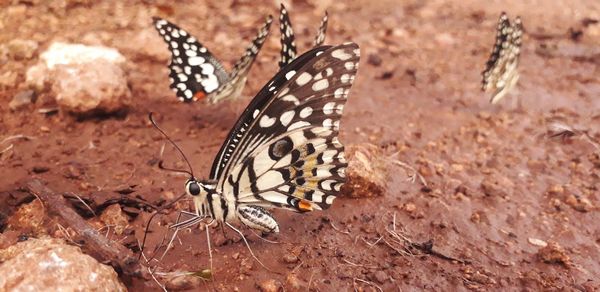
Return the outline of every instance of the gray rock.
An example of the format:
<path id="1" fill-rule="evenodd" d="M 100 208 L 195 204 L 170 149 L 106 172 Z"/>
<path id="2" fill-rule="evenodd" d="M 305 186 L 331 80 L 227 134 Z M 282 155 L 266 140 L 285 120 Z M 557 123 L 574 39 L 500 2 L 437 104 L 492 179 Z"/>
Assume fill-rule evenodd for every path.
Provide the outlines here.
<path id="1" fill-rule="evenodd" d="M 34 102 L 35 100 L 35 92 L 32 90 L 27 90 L 20 92 L 13 97 L 9 104 L 9 108 L 14 111 L 20 110 L 21 109 Z"/>

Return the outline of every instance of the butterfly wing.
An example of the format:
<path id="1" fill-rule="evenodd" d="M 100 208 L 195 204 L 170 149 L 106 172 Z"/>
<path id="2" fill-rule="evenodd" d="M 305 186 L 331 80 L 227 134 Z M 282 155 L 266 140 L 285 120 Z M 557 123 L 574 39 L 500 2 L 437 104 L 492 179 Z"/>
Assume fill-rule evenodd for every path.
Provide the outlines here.
<path id="1" fill-rule="evenodd" d="M 325 40 L 326 36 L 327 27 L 328 21 L 328 14 L 326 10 L 325 13 L 324 17 L 323 17 L 316 36 L 314 44 L 315 47 L 321 46 Z"/>
<path id="2" fill-rule="evenodd" d="M 518 66 L 521 47 L 523 30 L 522 27 L 521 18 L 517 17 L 511 27 L 510 35 L 508 37 L 506 48 L 501 55 L 501 62 L 499 62 L 499 69 L 497 70 L 497 74 L 494 91 L 489 101 L 493 104 L 499 102 L 516 84 L 519 78 Z"/>
<path id="3" fill-rule="evenodd" d="M 486 64 L 486 68 L 482 73 L 483 77 L 482 90 L 487 91 L 493 91 L 490 103 L 496 103 L 512 89 L 518 80 L 518 66 L 521 44 L 522 32 L 523 34 L 521 19 L 517 17 L 512 26 L 507 15 L 503 12 L 500 17 L 498 22 L 497 31 L 496 42 L 489 59 Z"/>
<path id="4" fill-rule="evenodd" d="M 263 26 L 259 29 L 257 34 L 250 44 L 247 48 L 244 54 L 240 59 L 235 65 L 230 75 L 230 80 L 235 83 L 239 80 L 243 80 L 245 85 L 245 80 L 248 73 L 257 56 L 263 45 L 269 33 L 270 28 L 272 21 L 272 17 L 268 16 Z"/>
<path id="5" fill-rule="evenodd" d="M 257 113 L 261 112 L 264 108 L 277 92 L 278 89 L 304 65 L 331 46 L 326 46 L 320 48 L 316 48 L 304 54 L 295 60 L 289 65 L 285 69 L 281 70 L 263 87 L 241 115 L 235 125 L 231 130 L 216 157 L 211 168 L 210 179 L 217 180 L 220 176 L 234 151 L 238 146 L 252 122 L 256 118 Z"/>
<path id="6" fill-rule="evenodd" d="M 496 38 L 495 43 L 492 49 L 492 52 L 486 63 L 485 69 L 482 73 L 483 77 L 482 90 L 487 91 L 495 82 L 495 76 L 498 74 L 494 74 L 494 70 L 498 67 L 501 56 L 506 49 L 503 48 L 509 45 L 508 39 L 510 34 L 511 28 L 509 19 L 506 13 L 502 12 L 497 24 L 496 33 Z"/>
<path id="7" fill-rule="evenodd" d="M 280 23 L 280 28 L 281 40 L 280 38 L 281 45 L 280 60 L 279 64 L 280 68 L 282 68 L 291 62 L 296 56 L 296 51 L 295 38 L 291 22 L 287 10 L 283 4 L 281 4 L 280 9 L 280 15 L 279 19 Z"/>
<path id="8" fill-rule="evenodd" d="M 170 72 L 169 76 L 171 81 L 170 87 L 175 91 L 179 99 L 187 102 L 200 99 L 216 91 L 224 84 L 228 82 L 229 77 L 218 60 L 206 48 L 187 32 L 176 25 L 166 20 L 156 17 L 153 18 L 154 26 L 167 44 L 172 55 L 169 65 Z"/>
<path id="9" fill-rule="evenodd" d="M 343 146 L 338 139 L 339 123 L 345 102 L 358 68 L 359 50 L 357 44 L 350 43 L 333 47 L 318 53 L 294 72 L 284 68 L 286 78 L 268 100 L 261 100 L 265 105 L 245 110 L 253 116 L 217 180 L 217 187 L 228 201 L 234 201 L 240 204 L 249 204 L 267 207 L 280 207 L 300 212 L 328 208 L 345 180 L 345 172 L 346 162 L 344 158 Z"/>

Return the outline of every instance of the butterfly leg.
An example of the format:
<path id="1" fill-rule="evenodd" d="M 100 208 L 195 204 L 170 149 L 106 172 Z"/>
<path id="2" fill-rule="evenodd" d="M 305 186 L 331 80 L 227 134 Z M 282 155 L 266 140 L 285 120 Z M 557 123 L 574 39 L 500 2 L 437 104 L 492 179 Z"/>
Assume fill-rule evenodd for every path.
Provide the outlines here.
<path id="1" fill-rule="evenodd" d="M 225 229 L 223 224 L 221 224 L 221 228 L 222 234 L 226 242 L 227 241 L 230 239 L 226 236 L 226 234 Z"/>
<path id="2" fill-rule="evenodd" d="M 274 244 L 279 244 L 279 242 L 275 241 L 269 240 L 263 237 L 262 234 L 257 233 L 256 231 L 250 228 L 250 231 L 254 234 L 260 239 L 266 242 Z"/>
<path id="3" fill-rule="evenodd" d="M 205 225 L 205 229 L 206 233 L 207 243 L 209 255 L 209 259 L 211 274 L 213 271 L 213 261 L 211 243 L 209 230 L 209 226 L 215 221 L 211 217 L 211 221 Z"/>
<path id="4" fill-rule="evenodd" d="M 229 223 L 227 222 L 225 222 L 226 225 L 234 231 L 239 234 L 247 247 L 252 257 L 263 267 L 268 270 L 279 274 L 280 273 L 271 269 L 270 269 L 261 262 L 256 256 L 250 246 L 246 238 L 241 231 L 237 229 Z"/>
<path id="5" fill-rule="evenodd" d="M 162 260 L 169 250 L 173 248 L 173 243 L 177 236 L 178 232 L 182 229 L 189 228 L 195 225 L 200 223 L 206 217 L 199 216 L 195 213 L 184 211 L 180 211 L 177 217 L 175 224 L 171 225 L 168 229 L 174 229 L 173 234 L 167 245 L 165 250 L 159 259 Z M 181 221 L 183 215 L 191 216 L 191 218 L 186 220 Z M 164 243 L 164 238 L 163 241 Z"/>

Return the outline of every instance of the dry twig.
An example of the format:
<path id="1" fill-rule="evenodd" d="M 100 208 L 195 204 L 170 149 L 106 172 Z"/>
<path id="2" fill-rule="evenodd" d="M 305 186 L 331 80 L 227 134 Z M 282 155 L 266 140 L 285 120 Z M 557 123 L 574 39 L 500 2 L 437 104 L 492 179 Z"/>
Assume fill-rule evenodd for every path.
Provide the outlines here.
<path id="1" fill-rule="evenodd" d="M 93 256 L 101 262 L 108 263 L 121 273 L 128 278 L 133 277 L 141 277 L 141 268 L 138 261 L 131 251 L 125 247 L 113 241 L 109 240 L 97 232 L 95 228 L 88 223 L 76 213 L 73 209 L 69 207 L 65 198 L 61 195 L 54 192 L 42 184 L 40 180 L 34 179 L 26 184 L 25 190 L 39 197 L 46 207 L 48 211 L 48 215 L 55 218 L 62 224 L 74 231 L 73 239 L 81 244 L 82 249 L 87 253 Z"/>

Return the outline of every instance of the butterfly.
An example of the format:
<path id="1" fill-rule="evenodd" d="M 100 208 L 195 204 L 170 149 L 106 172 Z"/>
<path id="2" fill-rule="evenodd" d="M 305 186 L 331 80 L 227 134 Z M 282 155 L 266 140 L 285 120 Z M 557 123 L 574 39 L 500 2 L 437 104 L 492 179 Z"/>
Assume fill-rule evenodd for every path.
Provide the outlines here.
<path id="1" fill-rule="evenodd" d="M 360 55 L 359 46 L 351 42 L 337 46 L 324 46 L 313 49 L 300 56 L 277 73 L 259 92 L 243 112 L 223 143 L 213 163 L 208 180 L 200 180 L 195 177 L 190 165 L 189 178 L 185 184 L 185 191 L 193 200 L 198 218 L 210 218 L 234 228 L 230 223 L 239 223 L 263 232 L 279 232 L 279 225 L 267 209 L 278 208 L 299 212 L 326 209 L 331 205 L 344 182 L 347 163 L 344 156 L 344 147 L 338 138 L 340 122 L 346 100 L 358 69 Z"/>
<path id="2" fill-rule="evenodd" d="M 249 71 L 269 33 L 272 17 L 268 16 L 264 24 L 258 31 L 256 36 L 246 50 L 244 54 L 234 66 L 231 72 L 227 73 L 221 63 L 193 36 L 173 23 L 158 17 L 153 18 L 154 26 L 167 44 L 172 55 L 169 63 L 171 88 L 175 91 L 177 96 L 181 101 L 188 102 L 196 100 L 208 99 L 212 104 L 225 99 L 233 99 L 240 95 L 245 85 Z"/>
<path id="3" fill-rule="evenodd" d="M 482 85 L 482 90 L 487 92 L 492 90 L 492 95 L 490 102 L 494 104 L 500 101 L 516 84 L 519 78 L 518 67 L 522 42 L 523 28 L 520 17 L 516 17 L 512 25 L 506 13 L 502 12 L 498 22 L 497 29 L 496 41 L 491 54 L 486 64 L 486 68 L 482 73 L 483 78 Z"/>
<path id="4" fill-rule="evenodd" d="M 281 44 L 280 60 L 279 65 L 281 69 L 295 58 L 297 53 L 296 49 L 295 38 L 292 26 L 287 10 L 283 4 L 281 4 L 280 9 L 280 15 L 279 20 L 280 22 Z M 314 47 L 321 46 L 325 40 L 328 20 L 328 15 L 326 11 L 324 17 L 323 17 L 316 36 L 314 42 Z"/>

